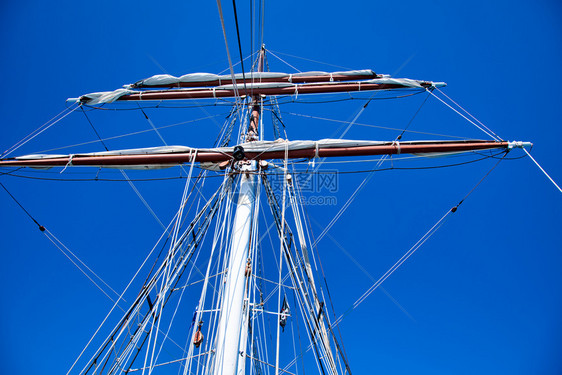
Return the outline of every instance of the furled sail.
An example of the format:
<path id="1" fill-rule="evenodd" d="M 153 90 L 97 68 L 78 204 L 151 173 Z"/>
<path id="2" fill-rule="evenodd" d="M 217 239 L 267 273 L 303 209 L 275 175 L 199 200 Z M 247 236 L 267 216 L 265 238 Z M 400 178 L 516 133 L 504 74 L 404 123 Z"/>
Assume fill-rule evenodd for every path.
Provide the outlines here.
<path id="1" fill-rule="evenodd" d="M 208 73 L 194 73 L 176 77 L 168 74 L 156 75 L 113 91 L 89 93 L 76 98 L 69 98 L 68 101 L 77 102 L 92 105 L 97 105 L 119 101 L 138 101 L 199 99 L 210 98 L 229 98 L 241 96 L 272 95 L 294 95 L 370 91 L 381 90 L 412 89 L 426 89 L 445 86 L 444 82 L 436 82 L 424 81 L 402 78 L 392 78 L 387 75 L 377 74 L 371 70 L 354 70 L 329 73 L 325 72 L 285 73 L 272 72 L 250 73 L 230 75 L 219 75 Z"/>
<path id="2" fill-rule="evenodd" d="M 449 141 L 410 141 L 400 142 L 327 139 L 316 141 L 288 141 L 280 139 L 276 141 L 257 141 L 245 143 L 231 147 L 207 148 L 193 148 L 185 146 L 172 146 L 132 149 L 79 154 L 65 155 L 33 154 L 10 159 L 0 160 L 0 167 L 8 166 L 45 168 L 59 166 L 93 166 L 97 167 L 145 169 L 169 167 L 189 163 L 193 161 L 203 163 L 207 162 L 216 163 L 238 159 L 257 160 L 306 158 L 381 155 L 410 154 L 429 154 L 433 155 L 481 150 L 521 148 L 531 146 L 528 142 L 487 141 L 481 140 Z"/>
<path id="3" fill-rule="evenodd" d="M 377 74 L 371 70 L 354 70 L 350 71 L 341 71 L 329 73 L 316 71 L 310 72 L 293 73 L 293 74 L 277 72 L 250 72 L 242 74 L 238 73 L 234 75 L 235 81 L 241 84 L 246 79 L 251 82 L 280 82 L 301 83 L 324 82 L 359 80 L 382 78 L 387 76 Z M 194 87 L 219 86 L 233 83 L 232 75 L 220 75 L 208 73 L 191 73 L 177 77 L 167 74 L 155 75 L 127 86 L 127 88 L 153 88 L 176 87 Z"/>

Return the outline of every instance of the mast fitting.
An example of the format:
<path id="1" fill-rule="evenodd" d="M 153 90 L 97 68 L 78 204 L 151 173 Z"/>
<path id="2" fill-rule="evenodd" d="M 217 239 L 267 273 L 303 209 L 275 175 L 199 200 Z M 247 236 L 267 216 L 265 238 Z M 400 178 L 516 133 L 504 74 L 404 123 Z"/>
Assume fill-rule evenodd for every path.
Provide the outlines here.
<path id="1" fill-rule="evenodd" d="M 520 148 L 533 147 L 533 145 L 531 142 L 513 141 L 508 141 L 508 149 L 510 150 L 514 148 Z"/>

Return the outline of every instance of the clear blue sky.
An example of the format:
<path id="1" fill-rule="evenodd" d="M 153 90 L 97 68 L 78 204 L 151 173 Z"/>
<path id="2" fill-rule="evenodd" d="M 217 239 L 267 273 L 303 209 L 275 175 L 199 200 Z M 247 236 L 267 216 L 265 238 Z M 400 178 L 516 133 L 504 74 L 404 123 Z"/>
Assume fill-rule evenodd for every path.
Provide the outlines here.
<path id="1" fill-rule="evenodd" d="M 383 284 L 386 294 L 379 289 L 342 323 L 341 329 L 353 373 L 490 374 L 558 374 L 562 372 L 562 257 L 561 252 L 562 196 L 527 158 L 503 161 L 428 243 Z M 558 76 L 562 61 L 562 6 L 556 1 L 427 1 L 270 2 L 266 4 L 265 45 L 300 71 L 341 69 L 280 54 L 288 54 L 352 69 L 370 69 L 395 76 L 448 82 L 445 92 L 505 139 L 534 142 L 533 154 L 559 183 L 562 179 L 560 152 L 562 110 Z M 0 149 L 5 150 L 65 108 L 65 99 L 89 92 L 111 90 L 164 71 L 176 75 L 194 72 L 218 73 L 228 67 L 217 7 L 213 1 L 153 2 L 148 1 L 46 2 L 24 0 L 0 4 L 0 32 L 2 85 Z M 44 237 L 4 191 L 0 191 L 0 230 L 2 307 L 0 311 L 0 372 L 7 374 L 65 373 L 112 304 Z M 24 179 L 2 175 L 0 180 L 37 219 L 118 291 L 122 290 L 159 234 L 160 228 L 125 182 L 64 182 Z M 490 159 L 476 164 L 437 171 L 393 171 L 377 173 L 329 233 L 374 277 L 378 278 L 444 213 L 464 196 L 496 162 Z M 326 236 L 319 248 L 339 315 L 372 284 L 368 277 Z M 97 139 L 83 115 L 76 112 L 17 151 L 18 155 Z M 482 134 L 431 97 L 412 125 L 412 130 L 479 138 Z M 424 98 L 419 96 L 401 101 L 372 102 L 359 122 L 403 129 Z M 183 181 L 141 182 L 137 186 L 158 215 L 168 221 L 179 202 Z M 96 129 L 105 137 L 147 129 L 149 125 L 139 113 L 92 113 Z M 218 127 L 210 120 L 171 129 L 162 132 L 168 143 L 206 147 L 214 140 Z M 291 139 L 325 138 L 337 134 L 338 125 L 286 115 L 285 119 Z M 310 215 L 324 227 L 366 175 L 340 175 L 336 206 L 310 207 Z M 284 110 L 349 121 L 362 105 L 357 101 L 343 104 L 288 106 Z M 207 116 L 200 110 L 148 112 L 156 126 Z M 397 132 L 353 126 L 347 138 L 390 140 Z M 152 134 L 111 141 L 110 148 L 162 145 L 158 137 Z M 247 4 L 238 3 L 244 56 L 251 52 Z M 232 58 L 239 61 L 231 5 L 223 4 Z M 83 169 L 66 177 L 93 178 L 96 172 Z M 272 70 L 293 71 L 270 55 Z M 328 168 L 371 169 L 373 164 L 361 163 L 353 167 L 336 165 Z M 32 176 L 62 178 L 57 171 Z M 100 150 L 100 145 L 89 145 L 80 150 Z M 407 133 L 405 140 L 414 139 L 417 134 Z M 210 108 L 212 115 L 226 110 Z M 518 150 L 511 157 L 523 156 Z"/>

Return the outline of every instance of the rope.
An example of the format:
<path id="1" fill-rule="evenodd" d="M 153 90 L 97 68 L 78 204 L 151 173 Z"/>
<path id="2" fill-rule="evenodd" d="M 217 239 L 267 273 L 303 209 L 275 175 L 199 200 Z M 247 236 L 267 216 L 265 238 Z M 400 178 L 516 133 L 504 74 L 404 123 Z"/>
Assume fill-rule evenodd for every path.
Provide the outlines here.
<path id="1" fill-rule="evenodd" d="M 144 267 L 146 263 L 153 253 L 157 246 L 160 242 L 174 221 L 175 217 L 174 217 L 166 229 L 162 234 L 154 246 L 145 258 L 130 281 L 125 288 L 118 299 L 122 299 L 124 295 L 132 284 L 140 272 Z M 96 330 L 90 339 L 69 369 L 67 375 L 71 372 L 86 350 L 90 345 L 112 313 L 118 305 L 115 302 L 114 304 Z"/>
<path id="2" fill-rule="evenodd" d="M 70 148 L 87 145 L 110 140 L 121 138 L 129 136 L 141 134 L 154 131 L 154 129 L 148 129 L 129 133 L 110 137 L 100 139 L 100 140 L 91 141 L 79 143 L 67 146 L 38 151 L 38 153 L 43 153 L 55 151 L 63 149 Z M 158 127 L 155 129 L 163 129 L 173 127 L 190 123 L 209 119 L 225 115 L 225 112 L 220 114 L 214 115 L 186 121 Z"/>
<path id="3" fill-rule="evenodd" d="M 165 226 L 148 203 L 122 168 L 120 171 L 123 176 L 133 190 L 137 196 L 153 217 L 164 230 L 166 230 Z M 104 147 L 106 151 L 110 151 L 109 150 L 105 143 L 89 118 L 83 108 L 81 108 L 88 122 L 94 131 L 100 141 Z M 151 126 L 158 135 L 164 144 L 167 145 L 166 143 L 150 119 L 139 104 L 137 104 L 142 113 L 145 117 Z M 64 172 L 69 165 L 72 165 L 72 159 L 73 155 L 71 155 L 68 163 L 65 167 L 60 173 Z"/>
<path id="4" fill-rule="evenodd" d="M 491 133 L 495 135 L 498 139 L 501 139 L 502 138 L 498 136 L 490 129 L 474 116 L 448 96 L 441 90 L 438 88 L 436 88 L 437 90 L 438 91 L 448 99 L 472 118 L 477 122 L 483 127 Z"/>
<path id="5" fill-rule="evenodd" d="M 146 208 L 163 229 L 166 230 L 165 226 L 145 199 L 144 198 L 140 192 L 136 187 L 132 181 L 128 176 L 124 170 L 120 169 L 120 171 L 123 176 L 133 190 Z"/>
<path id="6" fill-rule="evenodd" d="M 562 194 L 562 190 L 550 176 L 539 164 L 524 147 L 523 149 L 525 152 L 537 166 L 547 177 Z"/>
<path id="7" fill-rule="evenodd" d="M 80 270 L 99 290 L 109 298 L 112 302 L 117 303 L 122 297 L 112 288 L 98 275 L 90 268 L 76 255 L 66 246 L 53 234 L 47 229 L 39 223 L 7 189 L 1 182 L 0 185 L 10 196 L 16 203 L 38 227 L 39 230 L 44 233 L 47 238 Z M 87 274 L 65 251 L 65 250 L 77 260 L 81 264 L 92 274 L 106 286 L 116 295 L 119 296 L 118 300 L 116 301 Z"/>
<path id="8" fill-rule="evenodd" d="M 476 127 L 487 135 L 493 139 L 497 141 L 501 141 L 501 138 L 500 138 L 494 134 L 486 130 L 471 120 L 449 104 L 445 102 L 445 101 L 434 94 L 431 90 L 427 89 L 428 92 L 452 110 L 458 114 L 470 123 Z"/>
<path id="9" fill-rule="evenodd" d="M 39 230 L 43 232 L 45 231 L 45 227 L 42 226 L 23 206 L 8 190 L 0 181 L 0 186 L 7 192 L 14 201 L 27 215 L 38 227 Z"/>
<path id="10" fill-rule="evenodd" d="M 244 87 L 245 92 L 247 92 L 246 81 L 244 65 L 244 61 L 242 51 L 241 43 L 237 13 L 235 0 L 231 0 L 233 1 L 233 8 L 235 20 L 238 44 L 240 59 L 242 70 L 243 81 Z"/>
<path id="11" fill-rule="evenodd" d="M 301 57 L 285 53 L 277 52 L 278 53 L 282 55 L 283 55 L 299 59 L 306 61 L 317 63 L 325 65 L 342 69 L 347 70 L 353 70 L 350 68 L 341 66 L 327 63 L 319 61 Z M 272 50 L 268 50 L 273 56 L 277 58 L 281 61 L 285 62 L 277 56 L 273 54 Z M 287 65 L 291 66 L 288 64 L 287 64 Z"/>
<path id="12" fill-rule="evenodd" d="M 451 209 L 436 222 L 414 245 L 382 276 L 362 295 L 356 300 L 350 308 L 336 319 L 332 325 L 332 328 L 336 326 L 350 313 L 356 308 L 389 277 L 429 239 L 443 224 L 445 219 L 454 211 Z"/>
<path id="13" fill-rule="evenodd" d="M 66 246 L 47 229 L 45 229 L 45 234 L 48 239 L 60 250 L 62 254 L 66 256 L 76 267 L 80 271 L 108 298 L 114 303 L 117 304 L 122 297 L 112 288 L 99 276 L 90 268 L 79 258 Z M 117 301 L 115 300 L 99 285 L 65 252 L 65 250 L 71 255 L 108 288 L 118 297 Z"/>
<path id="14" fill-rule="evenodd" d="M 284 244 L 286 240 L 285 235 L 285 219 L 286 199 L 286 195 L 288 188 L 288 171 L 287 167 L 288 157 L 288 142 L 285 146 L 284 171 L 284 178 L 282 200 L 281 227 L 279 235 L 280 239 L 279 266 L 279 284 L 278 302 L 277 311 L 281 311 L 282 278 L 282 268 L 283 260 L 282 262 Z M 275 371 L 275 375 L 279 375 L 280 345 L 280 324 L 277 324 L 277 335 L 276 352 Z"/>
<path id="15" fill-rule="evenodd" d="M 343 214 L 356 197 L 358 193 L 362 190 L 367 183 L 382 164 L 384 160 L 389 157 L 386 155 L 380 159 L 376 166 L 365 178 L 348 199 L 332 220 L 330 222 L 324 229 L 315 241 L 312 246 L 316 246 L 320 241 Z"/>
<path id="16" fill-rule="evenodd" d="M 437 136 L 459 139 L 469 139 L 466 137 L 462 137 L 451 135 L 437 133 L 423 132 L 419 131 L 407 130 L 400 128 L 387 127 L 383 126 L 361 123 L 355 123 L 355 125 L 360 126 L 376 128 L 386 130 L 394 130 L 404 132 L 426 135 Z M 349 124 L 349 121 L 333 119 L 315 116 L 290 112 L 283 111 L 284 114 L 307 118 L 324 121 L 340 123 L 345 124 Z"/>
<path id="17" fill-rule="evenodd" d="M 236 105 L 239 107 L 240 104 L 239 101 L 240 96 L 237 87 L 234 71 L 232 61 L 229 50 L 226 32 L 223 14 L 222 9 L 221 0 L 216 0 L 218 8 L 224 38 L 226 49 L 232 80 L 233 86 L 235 92 L 236 100 Z"/>
<path id="18" fill-rule="evenodd" d="M 282 59 L 270 50 L 268 50 L 269 54 L 270 54 L 279 60 L 283 63 L 290 67 L 296 71 L 300 73 L 301 73 L 301 71 L 284 60 Z"/>
<path id="19" fill-rule="evenodd" d="M 98 138 L 98 139 L 102 144 L 107 152 L 109 150 L 102 139 L 100 135 L 97 131 L 87 114 L 82 106 L 80 106 L 81 109 L 88 122 Z"/>
<path id="20" fill-rule="evenodd" d="M 397 138 L 397 140 L 400 140 L 409 127 L 412 123 L 427 101 L 429 99 L 430 95 L 428 94 L 420 106 L 409 121 L 408 123 L 401 133 Z"/>
<path id="21" fill-rule="evenodd" d="M 67 163 L 63 169 L 58 173 L 61 174 L 69 167 L 67 166 L 72 166 L 72 161 L 74 156 L 75 156 L 74 154 L 70 154 L 69 157 L 69 159 Z"/>
<path id="22" fill-rule="evenodd" d="M 72 107 L 72 106 L 62 111 L 51 119 L 18 142 L 4 152 L 0 157 L 1 158 L 5 158 L 14 151 L 18 149 L 54 125 L 76 110 L 77 109 Z M 65 111 L 69 111 L 67 113 L 63 115 Z M 60 115 L 61 117 L 57 119 Z"/>
<path id="23" fill-rule="evenodd" d="M 334 322 L 332 326 L 336 326 L 350 313 L 356 308 L 389 277 L 429 239 L 445 222 L 451 213 L 455 213 L 459 207 L 489 175 L 499 164 L 504 158 L 500 158 L 495 164 L 458 203 L 458 204 L 450 209 L 412 246 L 401 258 L 366 291 L 355 301 L 349 309 L 345 312 Z"/>

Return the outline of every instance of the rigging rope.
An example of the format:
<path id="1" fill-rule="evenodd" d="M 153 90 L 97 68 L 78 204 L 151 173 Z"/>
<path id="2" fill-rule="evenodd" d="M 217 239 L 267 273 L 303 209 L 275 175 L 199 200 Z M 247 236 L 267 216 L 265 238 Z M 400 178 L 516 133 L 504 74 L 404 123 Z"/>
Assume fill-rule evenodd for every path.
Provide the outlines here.
<path id="1" fill-rule="evenodd" d="M 334 217 L 324 229 L 315 241 L 312 246 L 316 246 L 320 241 L 343 214 L 356 197 L 358 193 L 362 190 L 373 176 L 374 174 L 379 168 L 383 164 L 381 163 L 389 157 L 386 155 L 380 159 L 375 168 L 370 172 L 356 189 L 351 195 L 346 202 Z"/>
<path id="2" fill-rule="evenodd" d="M 165 225 L 162 222 L 134 184 L 126 173 L 123 169 L 119 169 L 119 170 L 125 179 L 146 208 L 153 217 L 164 230 L 166 229 Z M 83 113 L 99 140 L 102 144 L 106 151 L 110 151 L 107 146 L 94 126 L 92 122 L 87 114 L 81 106 L 81 108 Z M 139 103 L 138 105 L 140 109 L 154 130 L 160 137 L 162 141 L 166 144 L 166 143 L 160 135 L 160 133 L 155 129 L 154 125 L 143 110 Z M 71 157 L 69 160 L 69 164 L 71 164 Z M 60 172 L 62 173 L 66 168 L 66 167 Z"/>
<path id="3" fill-rule="evenodd" d="M 422 237 L 384 274 L 353 303 L 351 307 L 338 318 L 333 324 L 333 326 L 337 326 L 344 318 L 356 308 L 389 277 L 429 239 L 445 222 L 451 213 L 455 213 L 459 207 L 489 175 L 499 164 L 504 159 L 502 158 L 497 161 L 494 165 L 459 202 L 458 204 L 446 212 Z"/>
<path id="4" fill-rule="evenodd" d="M 45 123 L 11 147 L 2 153 L 0 158 L 4 158 L 30 141 L 54 125 L 66 117 L 77 109 L 78 107 L 73 108 L 71 106 L 62 111 L 50 120 Z"/>
<path id="5" fill-rule="evenodd" d="M 425 132 L 409 130 L 405 130 L 401 128 L 397 128 L 381 126 L 369 124 L 361 123 L 355 123 L 355 125 L 359 126 L 376 128 L 386 130 L 392 130 L 401 131 L 418 134 L 435 136 L 439 136 L 458 139 L 470 139 L 467 137 L 461 137 L 457 136 L 438 133 Z M 315 116 L 302 114 L 291 112 L 282 111 L 281 113 L 295 116 L 325 121 L 345 124 L 349 124 L 349 122 L 344 120 L 339 120 L 322 117 Z"/>
<path id="6" fill-rule="evenodd" d="M 154 131 L 153 129 L 147 129 L 138 131 L 105 138 L 99 140 L 84 142 L 66 146 L 44 150 L 38 151 L 38 153 L 43 153 L 81 146 L 92 144 L 115 139 L 141 134 Z M 168 125 L 160 126 L 155 129 L 163 129 L 177 126 L 209 119 L 225 115 L 225 113 L 220 113 L 222 114 L 213 115 L 191 120 L 184 121 Z"/>
<path id="7" fill-rule="evenodd" d="M 239 28 L 237 13 L 235 0 L 232 0 L 233 4 L 233 9 L 234 13 L 235 21 L 237 36 L 238 46 L 239 52 L 242 71 L 243 80 L 244 88 L 245 92 L 247 92 L 246 79 L 244 65 L 244 61 L 242 51 L 240 35 Z"/>
<path id="8" fill-rule="evenodd" d="M 222 9 L 221 0 L 216 0 L 218 8 L 223 33 L 229 65 L 234 91 L 235 92 L 236 104 L 235 104 L 238 109 L 237 114 L 239 115 L 239 119 L 241 120 L 241 116 L 240 112 L 241 104 L 240 102 L 241 100 L 236 82 L 232 61 L 229 50 L 226 32 L 223 14 Z"/>
<path id="9" fill-rule="evenodd" d="M 8 190 L 0 181 L 0 186 L 5 190 L 14 201 L 27 215 L 38 227 L 39 230 L 43 232 L 45 231 L 45 227 L 40 224 L 39 223 L 23 206 Z"/>
<path id="10" fill-rule="evenodd" d="M 456 102 L 444 93 L 443 91 L 436 87 L 435 89 L 457 106 L 459 108 L 462 110 L 473 119 L 480 124 L 480 125 L 499 139 L 501 139 L 502 138 L 498 136 L 495 133 L 479 120 Z"/>
<path id="11" fill-rule="evenodd" d="M 319 61 L 301 57 L 285 53 L 280 52 L 276 52 L 279 54 L 299 59 L 306 61 L 322 64 L 328 66 L 335 67 L 340 69 L 349 70 L 353 70 L 350 68 L 341 66 L 327 63 Z M 284 62 L 284 61 L 277 56 L 270 50 L 268 50 L 273 56 Z M 298 71 L 298 70 L 294 68 L 294 69 Z M 291 66 L 288 64 L 287 64 L 287 65 Z"/>
<path id="12" fill-rule="evenodd" d="M 14 201 L 27 215 L 38 227 L 38 228 L 77 268 L 104 294 L 114 303 L 118 303 L 121 298 L 117 292 L 110 286 L 97 274 L 89 267 L 75 254 L 52 233 L 46 228 L 40 224 L 7 189 L 1 182 L 0 185 L 10 196 Z M 116 295 L 119 297 L 116 301 L 87 274 L 67 253 L 67 252 L 71 255 L 95 277 L 100 281 Z"/>
<path id="13" fill-rule="evenodd" d="M 525 152 L 537 166 L 546 176 L 554 185 L 562 194 L 562 190 L 558 185 L 550 176 L 539 164 L 524 147 L 523 149 Z"/>
<path id="14" fill-rule="evenodd" d="M 445 105 L 462 117 L 487 135 L 493 139 L 497 141 L 501 141 L 501 138 L 500 138 L 493 133 L 493 132 L 485 130 L 485 129 L 474 122 L 457 110 L 436 95 L 430 89 L 426 89 L 429 93 L 440 101 Z"/>

